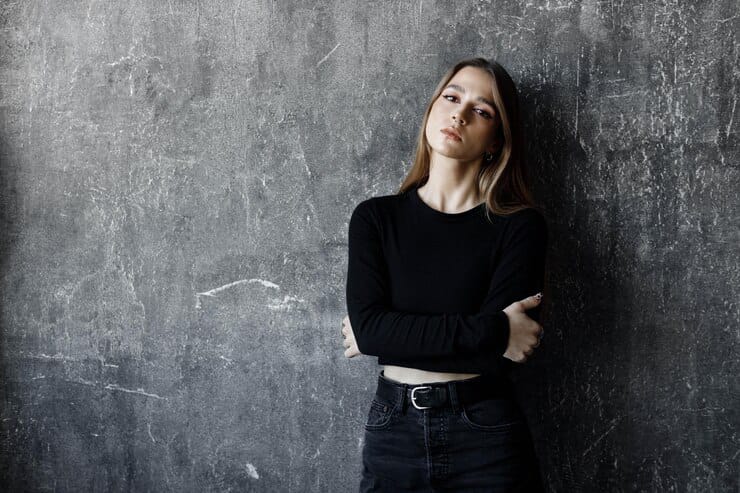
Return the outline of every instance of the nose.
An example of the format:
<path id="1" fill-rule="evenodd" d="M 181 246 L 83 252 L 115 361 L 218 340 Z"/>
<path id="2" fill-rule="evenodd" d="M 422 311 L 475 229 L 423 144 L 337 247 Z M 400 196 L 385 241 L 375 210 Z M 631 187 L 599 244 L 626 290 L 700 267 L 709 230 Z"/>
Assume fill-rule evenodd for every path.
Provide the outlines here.
<path id="1" fill-rule="evenodd" d="M 460 125 L 464 125 L 465 124 L 465 120 L 462 117 L 461 113 L 460 112 L 456 112 L 452 114 L 452 120 Z"/>

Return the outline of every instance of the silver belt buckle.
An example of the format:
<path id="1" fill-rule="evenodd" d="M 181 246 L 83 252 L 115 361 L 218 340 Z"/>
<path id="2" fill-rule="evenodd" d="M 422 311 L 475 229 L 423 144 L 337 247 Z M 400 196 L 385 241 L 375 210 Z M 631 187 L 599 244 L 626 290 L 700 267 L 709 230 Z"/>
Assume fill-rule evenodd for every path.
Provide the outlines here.
<path id="1" fill-rule="evenodd" d="M 415 401 L 415 391 L 422 389 L 431 389 L 431 386 L 418 386 L 413 388 L 412 387 L 411 396 L 411 400 L 414 407 L 421 410 L 424 409 L 430 408 L 433 406 L 418 406 Z"/>

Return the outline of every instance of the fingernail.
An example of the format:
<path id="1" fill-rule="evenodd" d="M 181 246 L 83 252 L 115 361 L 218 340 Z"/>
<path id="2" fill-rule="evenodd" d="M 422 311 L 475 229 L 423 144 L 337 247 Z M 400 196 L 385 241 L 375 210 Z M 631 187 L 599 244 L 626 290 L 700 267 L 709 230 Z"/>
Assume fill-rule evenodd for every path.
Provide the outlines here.
<path id="1" fill-rule="evenodd" d="M 538 300 L 542 298 L 542 293 L 537 293 L 535 296 L 535 298 L 539 299 Z"/>

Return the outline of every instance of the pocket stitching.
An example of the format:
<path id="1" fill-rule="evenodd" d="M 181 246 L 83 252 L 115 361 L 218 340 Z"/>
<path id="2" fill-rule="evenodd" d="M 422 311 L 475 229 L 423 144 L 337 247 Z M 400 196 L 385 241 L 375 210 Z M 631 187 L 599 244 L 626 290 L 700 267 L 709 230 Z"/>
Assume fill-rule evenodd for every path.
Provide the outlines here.
<path id="1" fill-rule="evenodd" d="M 366 430 L 377 430 L 381 429 L 385 427 L 389 424 L 392 417 L 397 407 L 397 404 L 394 406 L 381 402 L 375 397 L 371 403 L 371 412 L 373 408 L 374 409 L 387 414 L 382 421 L 377 423 L 369 424 L 367 418 L 364 425 Z M 383 408 L 387 405 L 388 409 L 384 411 Z"/>

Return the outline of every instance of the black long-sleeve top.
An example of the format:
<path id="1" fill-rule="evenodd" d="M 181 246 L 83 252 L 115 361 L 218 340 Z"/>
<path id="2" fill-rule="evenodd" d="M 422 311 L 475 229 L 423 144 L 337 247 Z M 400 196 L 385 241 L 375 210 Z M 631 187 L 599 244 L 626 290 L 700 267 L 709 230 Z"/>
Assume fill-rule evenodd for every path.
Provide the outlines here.
<path id="1" fill-rule="evenodd" d="M 542 291 L 548 231 L 544 216 L 533 208 L 525 209 L 507 216 L 491 215 L 491 221 L 485 217 L 485 203 L 461 213 L 443 213 L 421 201 L 416 185 L 401 194 L 373 197 L 358 203 L 351 215 L 348 234 L 348 266 L 346 292 L 348 314 L 359 351 L 366 355 L 377 356 L 379 365 L 394 365 L 433 371 L 471 373 L 501 373 L 510 370 L 511 361 L 503 357 L 508 345 L 509 329 L 508 317 L 502 310 L 512 303 Z M 539 320 L 539 307 L 526 313 L 535 320 Z"/>

